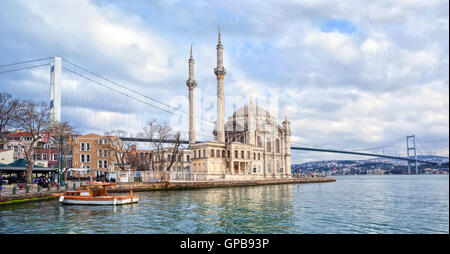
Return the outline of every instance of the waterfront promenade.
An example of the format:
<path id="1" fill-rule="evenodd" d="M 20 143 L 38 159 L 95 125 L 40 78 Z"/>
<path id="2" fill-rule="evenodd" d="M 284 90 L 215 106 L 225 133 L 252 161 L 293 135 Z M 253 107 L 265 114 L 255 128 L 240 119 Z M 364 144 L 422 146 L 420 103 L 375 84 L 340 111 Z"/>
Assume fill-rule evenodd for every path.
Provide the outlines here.
<path id="1" fill-rule="evenodd" d="M 186 182 L 179 181 L 167 183 L 168 182 L 155 182 L 119 183 L 115 186 L 109 187 L 109 193 L 133 191 L 137 192 L 144 191 L 182 190 L 208 188 L 232 187 L 247 186 L 265 185 L 284 184 L 298 184 L 315 183 L 332 182 L 336 181 L 336 178 L 326 177 L 307 177 L 303 178 L 293 178 L 271 179 L 236 181 L 184 181 Z M 38 189 L 36 184 L 29 185 L 28 191 L 26 188 L 20 188 L 14 185 L 7 186 L 3 190 L 0 197 L 0 205 L 5 205 L 26 202 L 39 201 L 57 198 L 51 195 L 53 193 L 63 192 L 67 190 L 75 190 L 82 184 L 87 184 L 87 182 L 67 182 L 67 185 L 59 188 L 55 186 L 47 188 Z M 13 188 L 16 187 L 15 194 Z"/>

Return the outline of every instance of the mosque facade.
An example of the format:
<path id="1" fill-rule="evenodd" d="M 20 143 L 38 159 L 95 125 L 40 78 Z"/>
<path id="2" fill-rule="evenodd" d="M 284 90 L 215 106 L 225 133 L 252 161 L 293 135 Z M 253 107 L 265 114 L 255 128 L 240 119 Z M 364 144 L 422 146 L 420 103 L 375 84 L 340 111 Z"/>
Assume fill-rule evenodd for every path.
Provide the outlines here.
<path id="1" fill-rule="evenodd" d="M 290 123 L 286 118 L 281 124 L 266 110 L 254 104 L 252 100 L 246 105 L 236 110 L 225 122 L 224 109 L 224 81 L 226 70 L 223 64 L 223 47 L 219 30 L 217 49 L 217 66 L 213 69 L 217 79 L 217 118 L 213 133 L 214 141 L 204 142 L 196 142 L 194 97 L 197 84 L 195 80 L 194 66 L 195 62 L 193 58 L 191 46 L 189 62 L 189 78 L 186 82 L 189 93 L 189 147 L 182 153 L 190 155 L 190 168 L 193 173 L 205 173 L 209 178 L 234 179 L 238 180 L 262 178 L 285 178 L 291 176 L 291 148 L 290 140 L 291 136 Z"/>

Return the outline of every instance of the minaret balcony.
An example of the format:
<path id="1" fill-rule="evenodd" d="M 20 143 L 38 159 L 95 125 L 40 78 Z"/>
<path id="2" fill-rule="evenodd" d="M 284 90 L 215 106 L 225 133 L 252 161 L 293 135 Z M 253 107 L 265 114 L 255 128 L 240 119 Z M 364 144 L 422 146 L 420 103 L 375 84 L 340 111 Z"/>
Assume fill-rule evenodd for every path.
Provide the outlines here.
<path id="1" fill-rule="evenodd" d="M 191 80 L 189 78 L 186 82 L 186 85 L 190 88 L 188 89 L 192 89 L 196 87 L 197 86 L 197 82 L 195 80 Z"/>
<path id="2" fill-rule="evenodd" d="M 217 66 L 219 67 L 214 68 L 214 72 L 217 77 L 222 76 L 222 79 L 225 74 L 226 74 L 226 70 L 225 67 L 221 66 Z"/>

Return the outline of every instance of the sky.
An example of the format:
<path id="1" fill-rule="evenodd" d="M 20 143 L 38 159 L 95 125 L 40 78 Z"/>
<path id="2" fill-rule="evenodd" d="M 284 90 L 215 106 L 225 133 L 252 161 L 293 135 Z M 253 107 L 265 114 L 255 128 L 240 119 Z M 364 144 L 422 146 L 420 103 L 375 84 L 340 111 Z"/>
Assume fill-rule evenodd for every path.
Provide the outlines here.
<path id="1" fill-rule="evenodd" d="M 297 145 L 352 150 L 381 146 L 404 137 L 404 141 L 384 149 L 370 152 L 406 155 L 406 135 L 417 135 L 421 152 L 449 156 L 449 2 L 433 0 L 366 1 L 302 0 L 252 1 L 176 1 L 119 1 L 85 0 L 48 1 L 2 0 L 0 4 L 0 65 L 57 56 L 63 57 L 62 118 L 77 126 L 80 132 L 93 132 L 100 134 L 112 128 L 123 128 L 135 136 L 149 119 L 156 119 L 167 122 L 187 139 L 188 91 L 187 87 L 189 50 L 192 45 L 195 64 L 196 94 L 197 140 L 211 140 L 215 113 L 216 78 L 213 71 L 216 64 L 217 33 L 220 26 L 224 51 L 224 65 L 227 70 L 224 83 L 225 95 L 225 117 L 231 116 L 234 110 L 253 100 L 270 111 L 280 122 L 286 117 L 291 123 L 292 143 Z M 24 99 L 49 100 L 49 66 L 27 70 L 0 74 L 0 90 Z M 308 152 L 293 152 L 293 163 L 333 159 L 359 159 L 355 156 Z M 70 63 L 75 64 L 121 85 L 121 89 L 105 80 L 95 79 L 100 83 L 117 89 L 113 92 L 74 73 L 89 75 Z M 123 89 L 131 89 L 137 92 L 132 99 L 116 91 L 129 92 Z M 0 71 L 19 67 L 0 67 Z M 170 114 L 163 110 L 173 111 L 179 109 L 176 114 Z"/>

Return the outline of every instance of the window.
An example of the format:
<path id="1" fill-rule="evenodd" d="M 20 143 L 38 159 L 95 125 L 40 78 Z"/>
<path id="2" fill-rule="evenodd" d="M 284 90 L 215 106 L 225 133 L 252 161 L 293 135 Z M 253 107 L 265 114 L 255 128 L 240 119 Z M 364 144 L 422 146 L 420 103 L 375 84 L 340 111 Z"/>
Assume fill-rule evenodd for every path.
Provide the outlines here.
<path id="1" fill-rule="evenodd" d="M 37 152 L 35 156 L 36 160 L 40 160 L 40 154 L 38 153 Z"/>
<path id="2" fill-rule="evenodd" d="M 102 168 L 102 160 L 99 160 L 98 163 L 98 168 Z"/>
<path id="3" fill-rule="evenodd" d="M 269 140 L 265 143 L 267 143 L 267 152 L 271 152 L 271 142 Z"/>
<path id="4" fill-rule="evenodd" d="M 241 158 L 244 158 L 244 151 L 241 151 Z"/>
<path id="5" fill-rule="evenodd" d="M 230 150 L 226 151 L 228 152 L 228 158 L 231 158 L 231 154 Z"/>
<path id="6" fill-rule="evenodd" d="M 220 157 L 220 150 L 216 150 L 216 155 L 219 159 Z"/>
<path id="7" fill-rule="evenodd" d="M 258 160 L 260 160 L 260 153 L 258 153 Z"/>
<path id="8" fill-rule="evenodd" d="M 193 158 L 196 158 L 196 150 L 194 150 Z"/>
<path id="9" fill-rule="evenodd" d="M 107 160 L 104 160 L 103 163 L 104 168 L 108 168 L 108 164 Z"/>
<path id="10" fill-rule="evenodd" d="M 86 143 L 86 150 L 89 151 L 90 151 L 90 143 L 88 143 L 90 142 Z"/>
<path id="11" fill-rule="evenodd" d="M 257 145 L 258 147 L 262 147 L 261 137 L 259 135 L 257 138 Z"/>
<path id="12" fill-rule="evenodd" d="M 275 144 L 275 151 L 276 153 L 280 153 L 280 143 L 279 139 L 276 139 Z"/>
<path id="13" fill-rule="evenodd" d="M 55 153 L 54 155 L 53 153 L 53 161 L 57 161 L 57 155 L 59 155 Z"/>
<path id="14" fill-rule="evenodd" d="M 98 157 L 102 157 L 102 150 L 98 150 Z"/>
<path id="15" fill-rule="evenodd" d="M 81 143 L 80 146 L 80 150 L 83 151 L 85 150 L 85 143 Z"/>
<path id="16" fill-rule="evenodd" d="M 42 160 L 47 160 L 47 154 L 43 153 L 45 154 L 42 154 Z"/>
<path id="17" fill-rule="evenodd" d="M 235 156 L 233 157 L 238 158 L 238 152 L 239 151 L 235 150 Z"/>
<path id="18" fill-rule="evenodd" d="M 50 145 L 48 144 L 44 144 L 43 148 L 45 149 L 49 149 L 50 147 Z"/>
<path id="19" fill-rule="evenodd" d="M 224 150 L 222 150 L 222 158 L 226 158 L 226 151 Z"/>
<path id="20" fill-rule="evenodd" d="M 108 155 L 108 150 L 103 150 L 103 157 L 107 157 Z"/>
<path id="21" fill-rule="evenodd" d="M 206 151 L 207 150 L 203 149 L 203 157 L 206 157 Z M 200 151 L 199 153 L 199 158 L 200 156 Z"/>
<path id="22" fill-rule="evenodd" d="M 188 154 L 187 156 L 187 160 L 189 163 L 190 159 L 190 156 Z"/>
<path id="23" fill-rule="evenodd" d="M 14 146 L 14 152 L 18 152 L 18 146 Z"/>
<path id="24" fill-rule="evenodd" d="M 86 156 L 86 162 L 90 162 L 90 156 L 88 153 Z"/>
<path id="25" fill-rule="evenodd" d="M 247 151 L 247 159 L 250 159 L 250 153 L 251 152 Z"/>
<path id="26" fill-rule="evenodd" d="M 253 153 L 253 160 L 256 160 L 256 153 Z"/>
<path id="27" fill-rule="evenodd" d="M 85 162 L 85 156 L 86 155 L 82 154 L 80 156 L 80 162 L 83 163 Z"/>
<path id="28" fill-rule="evenodd" d="M 211 157 L 214 157 L 214 151 L 215 150 L 211 149 Z"/>

